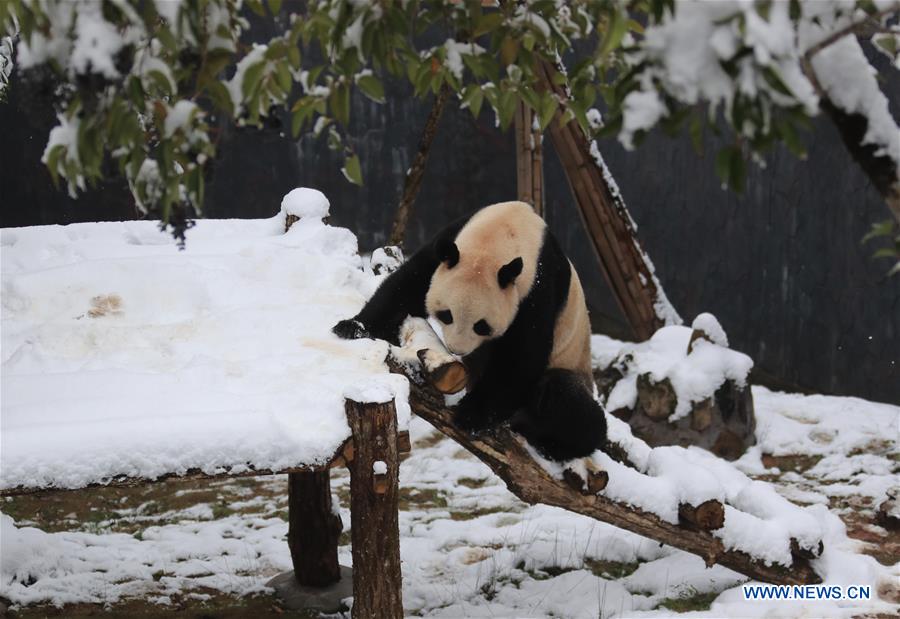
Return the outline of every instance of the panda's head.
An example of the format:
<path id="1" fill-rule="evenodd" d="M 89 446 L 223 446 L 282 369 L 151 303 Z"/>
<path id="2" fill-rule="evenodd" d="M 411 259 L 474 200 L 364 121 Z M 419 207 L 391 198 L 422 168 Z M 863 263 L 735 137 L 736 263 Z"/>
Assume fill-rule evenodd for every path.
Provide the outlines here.
<path id="1" fill-rule="evenodd" d="M 434 273 L 426 298 L 426 309 L 431 323 L 435 325 L 444 343 L 452 353 L 463 356 L 471 353 L 487 341 L 503 336 L 517 314 L 522 292 L 515 284 L 522 274 L 524 262 L 521 256 L 513 257 L 492 252 L 467 252 L 462 255 L 454 242 L 448 241 L 437 248 L 441 263 Z"/>

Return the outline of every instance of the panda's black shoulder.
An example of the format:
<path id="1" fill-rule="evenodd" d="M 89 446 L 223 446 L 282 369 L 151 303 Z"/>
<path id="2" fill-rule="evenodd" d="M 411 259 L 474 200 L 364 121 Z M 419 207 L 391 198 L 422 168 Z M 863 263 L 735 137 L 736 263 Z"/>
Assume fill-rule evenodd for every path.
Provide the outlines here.
<path id="1" fill-rule="evenodd" d="M 539 254 L 534 285 L 531 292 L 548 297 L 548 300 L 557 313 L 562 309 L 567 301 L 571 282 L 571 270 L 570 263 L 556 238 L 550 230 L 549 226 L 545 228 L 543 241 Z"/>

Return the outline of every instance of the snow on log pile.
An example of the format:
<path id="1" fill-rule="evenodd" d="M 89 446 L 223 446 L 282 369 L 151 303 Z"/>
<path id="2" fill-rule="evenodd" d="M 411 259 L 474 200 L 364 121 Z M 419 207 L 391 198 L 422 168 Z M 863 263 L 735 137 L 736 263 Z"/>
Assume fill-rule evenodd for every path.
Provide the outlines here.
<path id="1" fill-rule="evenodd" d="M 280 215 L 266 220 L 202 220 L 190 231 L 184 252 L 153 222 L 92 223 L 2 230 L 2 454 L 0 462 L 0 489 L 57 487 L 74 488 L 122 477 L 150 479 L 197 470 L 207 474 L 324 465 L 350 435 L 344 412 L 343 392 L 348 385 L 371 379 L 400 394 L 397 405 L 401 430 L 407 425 L 406 380 L 385 373 L 385 342 L 337 340 L 329 330 L 338 319 L 354 314 L 379 281 L 364 270 L 352 232 L 323 224 L 329 203 L 319 191 L 300 189 L 286 196 Z M 298 221 L 285 233 L 286 214 Z"/>
<path id="2" fill-rule="evenodd" d="M 672 444 L 703 446 L 719 456 L 733 460 L 741 456 L 747 447 L 755 442 L 753 403 L 748 377 L 754 362 L 746 355 L 728 348 L 728 338 L 712 314 L 704 313 L 697 316 L 691 328 L 673 325 L 661 328 L 646 342 L 632 344 L 620 342 L 599 335 L 592 338 L 595 373 L 603 404 L 610 413 L 628 422 L 633 432 L 653 446 Z"/>

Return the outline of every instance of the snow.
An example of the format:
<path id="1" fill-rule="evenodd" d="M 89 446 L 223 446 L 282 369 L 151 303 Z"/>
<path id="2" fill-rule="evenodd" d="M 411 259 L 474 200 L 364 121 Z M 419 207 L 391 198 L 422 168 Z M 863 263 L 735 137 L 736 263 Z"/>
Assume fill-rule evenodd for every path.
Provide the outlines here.
<path id="1" fill-rule="evenodd" d="M 383 461 L 375 461 L 373 464 L 373 474 L 378 475 L 383 475 L 387 474 L 387 464 Z"/>
<path id="2" fill-rule="evenodd" d="M 323 224 L 315 207 L 312 214 L 283 234 L 286 211 L 269 220 L 200 221 L 188 234 L 187 250 L 179 252 L 153 222 L 102 223 L 2 230 L 2 415 L 0 419 L 0 488 L 20 484 L 74 486 L 120 474 L 152 476 L 196 467 L 207 471 L 246 470 L 247 464 L 277 468 L 328 458 L 349 434 L 343 414 L 343 393 L 369 401 L 397 400 L 399 425 L 410 430 L 413 450 L 399 468 L 409 507 L 399 514 L 405 613 L 432 616 L 666 616 L 663 600 L 702 593 L 718 594 L 711 608 L 697 616 L 852 616 L 869 613 L 897 614 L 900 606 L 886 601 L 746 602 L 739 591 L 746 578 L 720 566 L 707 569 L 700 558 L 559 508 L 523 505 L 484 464 L 409 414 L 405 379 L 387 374 L 383 362 L 389 346 L 372 340 L 340 341 L 328 331 L 338 319 L 353 316 L 380 279 L 365 270 L 352 233 Z M 791 538 L 812 549 L 821 538 L 826 551 L 812 564 L 828 584 L 871 585 L 873 593 L 898 581 L 900 566 L 884 566 L 860 552 L 862 542 L 850 538 L 833 502 L 845 497 L 870 497 L 875 505 L 897 483 L 896 460 L 900 407 L 854 399 L 776 393 L 754 386 L 758 444 L 733 464 L 698 448 L 650 448 L 619 419 L 609 416 L 609 437 L 621 445 L 637 471 L 597 451 L 591 460 L 610 475 L 604 495 L 677 522 L 677 505 L 715 499 L 727 502 L 725 525 L 715 532 L 726 548 L 744 550 L 771 562 L 789 563 Z M 217 517 L 209 499 L 161 513 L 127 503 L 115 510 L 119 521 L 69 522 L 75 531 L 48 533 L 0 514 L 0 594 L 15 604 L 91 602 L 109 604 L 133 597 L 173 606 L 177 596 L 268 593 L 267 578 L 291 568 L 286 536 L 284 476 L 254 479 L 254 491 L 230 479 L 208 482 L 235 513 Z M 636 345 L 594 335 L 592 357 L 602 366 L 631 353 L 641 368 L 665 373 L 676 383 L 690 373 L 724 374 L 741 366 L 740 354 L 703 340 L 687 355 L 690 328 L 666 327 L 647 343 Z M 761 454 L 821 457 L 803 475 L 784 473 L 774 484 Z M 339 469 L 332 472 L 337 497 L 346 496 L 349 474 Z M 116 532 L 115 522 L 140 523 L 140 535 Z M 580 463 L 545 463 L 554 476 Z M 700 316 L 693 324 L 715 332 L 713 317 Z M 339 549 L 341 563 L 351 563 L 349 545 Z M 348 505 L 334 505 L 348 528 Z M 689 368 L 694 353 L 710 362 Z M 375 462 L 372 473 L 386 474 L 386 463 Z M 803 496 L 805 508 L 786 499 Z"/>
<path id="3" fill-rule="evenodd" d="M 373 251 L 371 256 L 370 263 L 372 268 L 380 273 L 391 273 L 401 266 L 404 260 L 403 253 L 399 247 L 395 246 L 390 246 L 392 254 L 388 254 L 384 248 L 378 248 Z"/>
<path id="4" fill-rule="evenodd" d="M 889 109 L 888 100 L 879 87 L 878 75 L 867 59 L 859 43 L 854 36 L 846 36 L 821 50 L 811 58 L 811 64 L 820 85 L 832 103 L 849 114 L 860 114 L 868 120 L 867 131 L 861 143 L 876 146 L 876 155 L 883 155 L 892 158 L 900 177 L 900 130 Z M 808 7 L 804 10 L 819 18 L 819 24 L 812 21 L 805 22 L 799 33 L 801 42 L 808 48 L 827 36 L 829 32 L 846 25 L 846 20 L 836 20 L 827 28 L 820 23 L 828 20 L 827 7 Z"/>
<path id="5" fill-rule="evenodd" d="M 281 203 L 281 211 L 286 214 L 295 216 L 303 220 L 320 221 L 329 216 L 330 203 L 326 196 L 320 191 L 312 188 L 298 187 L 286 194 Z"/>
<path id="6" fill-rule="evenodd" d="M 201 113 L 197 105 L 191 101 L 185 100 L 179 100 L 169 109 L 164 122 L 164 133 L 167 138 L 172 136 L 176 131 L 180 130 L 189 133 L 191 120 L 195 113 Z"/>
<path id="7" fill-rule="evenodd" d="M 196 468 L 210 474 L 252 466 L 273 469 L 326 462 L 349 434 L 341 395 L 348 386 L 363 385 L 369 395 L 380 389 L 396 395 L 400 428 L 409 423 L 405 379 L 386 372 L 387 343 L 369 340 L 341 341 L 329 331 L 333 323 L 356 313 L 377 282 L 363 272 L 352 233 L 311 220 L 284 233 L 284 214 L 265 220 L 201 220 L 188 234 L 187 250 L 179 251 L 155 222 L 102 223 L 11 229 L 2 231 L 2 453 L 0 457 L 0 487 L 79 487 L 121 475 L 151 478 Z M 321 208 L 310 206 L 300 210 L 321 213 Z"/>
<path id="8" fill-rule="evenodd" d="M 422 419 L 409 422 L 413 451 L 400 465 L 400 479 L 410 501 L 399 514 L 405 615 L 437 616 L 556 617 L 671 616 L 671 611 L 658 606 L 662 600 L 704 593 L 718 594 L 710 609 L 691 616 L 849 617 L 875 613 L 896 614 L 900 606 L 877 598 L 877 586 L 890 586 L 900 575 L 897 566 L 884 566 L 859 552 L 859 542 L 848 538 L 840 519 L 822 505 L 794 510 L 811 515 L 825 532 L 825 552 L 814 566 L 825 575 L 825 584 L 861 584 L 873 586 L 872 601 L 749 602 L 743 599 L 740 586 L 748 579 L 719 565 L 707 569 L 700 558 L 597 521 L 550 506 L 521 504 L 489 469 L 450 440 L 441 437 Z M 243 595 L 264 592 L 267 578 L 292 568 L 285 536 L 289 525 L 274 514 L 287 508 L 284 477 L 260 478 L 261 494 L 230 481 L 216 482 L 216 493 L 244 493 L 245 499 L 230 505 L 244 512 L 215 519 L 207 502 L 145 518 L 140 507 L 123 508 L 126 519 L 146 523 L 139 537 L 110 531 L 100 533 L 76 522 L 72 526 L 82 530 L 49 534 L 1 515 L 0 594 L 18 604 L 88 601 L 107 603 L 133 597 L 157 599 L 164 610 L 174 596 L 214 591 Z M 844 429 L 863 428 L 866 434 L 877 434 L 886 406 L 860 401 L 843 417 Z M 349 474 L 341 469 L 333 470 L 333 494 L 346 531 L 350 527 L 349 506 L 339 499 L 349 489 Z M 811 415 L 819 408 L 839 409 L 842 399 L 791 395 L 795 407 Z M 781 415 L 765 397 L 756 412 L 765 417 Z M 773 527 L 761 517 L 749 518 L 758 533 Z M 350 546 L 339 548 L 340 563 L 351 565 Z M 732 464 L 706 456 L 724 469 L 740 475 Z M 624 575 L 611 573 L 623 566 L 631 566 Z M 759 484 L 781 491 L 786 485 Z"/>
<path id="9" fill-rule="evenodd" d="M 697 315 L 691 326 L 692 330 L 697 331 L 702 331 L 714 344 L 727 348 L 729 345 L 727 335 L 716 318 L 711 314 L 705 312 Z"/>
<path id="10" fill-rule="evenodd" d="M 720 109 L 731 122 L 733 104 L 738 97 L 754 100 L 761 110 L 763 127 L 745 119 L 734 131 L 751 140 L 768 132 L 771 117 L 777 109 L 798 108 L 811 117 L 819 111 L 819 95 L 824 95 L 839 108 L 851 114 L 861 114 L 869 124 L 862 143 L 875 146 L 877 154 L 890 157 L 900 171 L 900 131 L 889 110 L 888 99 L 879 87 L 877 72 L 869 62 L 852 31 L 811 55 L 811 76 L 804 71 L 804 56 L 817 45 L 861 18 L 855 4 L 846 0 L 821 0 L 798 3 L 800 14 L 796 21 L 790 17 L 790 2 L 757 3 L 740 0 L 684 0 L 673 5 L 673 11 L 646 28 L 643 45 L 627 57 L 631 66 L 643 66 L 638 76 L 640 87 L 623 100 L 623 126 L 618 137 L 626 148 L 632 148 L 635 133 L 653 128 L 667 113 L 661 93 L 687 106 L 708 103 L 711 117 Z M 897 5 L 887 0 L 876 5 L 881 11 Z M 774 74 L 785 88 L 772 84 Z"/>
<path id="11" fill-rule="evenodd" d="M 645 91 L 636 91 L 628 94 L 623 101 L 623 126 L 619 136 L 624 147 L 629 150 L 634 149 L 633 137 L 637 132 L 648 130 L 656 125 L 659 120 L 667 114 L 667 110 L 655 89 L 649 89 Z"/>
<path id="12" fill-rule="evenodd" d="M 408 383 L 404 377 L 397 375 L 389 375 L 369 379 L 350 385 L 343 390 L 343 398 L 360 403 L 377 403 L 382 404 L 398 400 L 398 407 L 403 406 L 403 402 L 408 400 Z"/>
<path id="13" fill-rule="evenodd" d="M 249 68 L 260 63 L 266 63 L 265 53 L 269 46 L 263 44 L 253 43 L 252 48 L 237 64 L 234 76 L 225 84 L 228 90 L 235 110 L 235 117 L 240 116 L 242 108 L 242 103 L 244 98 L 243 87 L 244 76 Z"/>
<path id="14" fill-rule="evenodd" d="M 464 69 L 463 55 L 474 56 L 484 53 L 485 49 L 476 43 L 462 43 L 450 38 L 448 38 L 443 45 L 446 57 L 446 67 L 457 80 L 462 80 Z"/>
<path id="15" fill-rule="evenodd" d="M 118 78 L 119 73 L 115 66 L 115 57 L 123 45 L 124 41 L 114 25 L 103 18 L 100 3 L 81 3 L 79 8 L 75 26 L 75 32 L 76 36 L 70 59 L 71 67 L 78 73 L 87 73 L 92 72 L 100 74 L 110 79 Z"/>
<path id="16" fill-rule="evenodd" d="M 680 326 L 668 326 L 660 329 L 646 342 L 621 346 L 612 361 L 624 370 L 625 376 L 615 385 L 604 403 L 607 409 L 632 408 L 636 405 L 638 376 L 648 373 L 653 382 L 670 381 L 677 397 L 676 409 L 670 418 L 671 422 L 689 414 L 693 404 L 709 398 L 727 380 L 733 381 L 740 387 L 745 386 L 747 377 L 754 363 L 747 355 L 705 340 L 697 340 L 688 354 L 688 345 L 692 332 L 691 328 Z M 607 350 L 594 355 L 600 357 L 609 358 L 611 353 Z M 603 349 L 605 342 L 595 337 L 593 341 Z M 701 324 L 710 326 L 713 321 L 701 317 Z"/>
<path id="17" fill-rule="evenodd" d="M 59 124 L 50 131 L 47 144 L 40 160 L 46 165 L 49 160 L 50 153 L 57 146 L 65 147 L 65 154 L 57 159 L 56 170 L 60 176 L 65 176 L 65 165 L 67 160 L 77 164 L 79 160 L 78 149 L 78 135 L 81 119 L 77 117 L 70 119 L 63 114 L 57 114 Z M 78 173 L 74 179 L 68 178 L 68 189 L 70 197 L 76 198 L 76 188 L 82 190 L 86 188 L 85 177 Z"/>

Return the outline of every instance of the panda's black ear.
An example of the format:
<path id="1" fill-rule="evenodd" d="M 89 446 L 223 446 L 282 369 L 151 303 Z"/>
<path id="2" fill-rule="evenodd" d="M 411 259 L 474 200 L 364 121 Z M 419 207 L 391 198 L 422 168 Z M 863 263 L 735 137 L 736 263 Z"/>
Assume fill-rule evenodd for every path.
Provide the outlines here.
<path id="1" fill-rule="evenodd" d="M 521 257 L 516 258 L 500 268 L 498 272 L 498 282 L 501 288 L 504 289 L 509 285 L 521 274 L 523 267 L 523 261 Z"/>
<path id="2" fill-rule="evenodd" d="M 447 268 L 453 268 L 459 261 L 459 252 L 457 247 L 454 242 L 448 238 L 443 238 L 437 242 L 435 249 L 438 260 L 447 264 Z"/>

